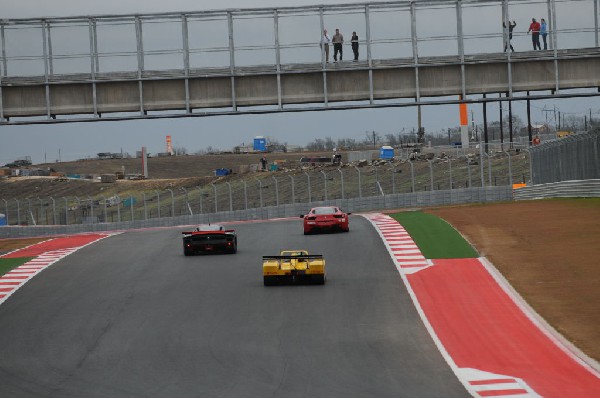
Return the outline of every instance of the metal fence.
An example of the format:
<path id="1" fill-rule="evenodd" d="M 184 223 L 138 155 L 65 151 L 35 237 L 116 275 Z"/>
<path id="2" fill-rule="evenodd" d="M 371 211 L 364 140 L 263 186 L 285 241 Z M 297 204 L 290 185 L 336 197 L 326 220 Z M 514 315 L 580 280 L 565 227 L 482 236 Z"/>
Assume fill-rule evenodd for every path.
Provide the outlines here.
<path id="1" fill-rule="evenodd" d="M 282 204 L 278 206 L 268 206 L 246 210 L 220 211 L 216 213 L 209 213 L 156 218 L 144 220 L 124 221 L 112 223 L 79 224 L 63 225 L 9 226 L 0 228 L 0 238 L 9 237 L 22 237 L 109 231 L 114 231 L 139 228 L 169 227 L 214 222 L 219 222 L 268 219 L 297 216 L 305 213 L 310 206 L 335 205 L 351 212 L 363 212 L 375 210 L 392 209 L 407 207 L 415 207 L 436 206 L 452 204 L 473 203 L 507 201 L 512 199 L 512 188 L 508 186 L 493 186 L 484 188 L 480 187 L 433 191 L 425 191 L 410 193 L 400 193 L 381 196 L 320 201 L 310 203 Z"/>
<path id="2" fill-rule="evenodd" d="M 392 195 L 442 191 L 449 192 L 473 188 L 510 187 L 515 182 L 529 181 L 529 155 L 527 151 L 516 149 L 510 151 L 490 150 L 487 154 L 481 147 L 473 152 L 455 157 L 442 153 L 421 154 L 413 160 L 374 161 L 368 164 L 352 163 L 341 165 L 309 165 L 297 170 L 289 169 L 223 177 L 203 186 L 173 188 L 143 192 L 130 192 L 112 196 L 102 195 L 82 197 L 46 197 L 0 198 L 0 213 L 5 213 L 5 220 L 8 225 L 65 225 L 133 222 L 176 217 L 214 214 L 302 204 L 301 208 L 305 211 L 316 203 L 327 203 L 340 200 L 373 198 L 385 200 Z"/>
<path id="3" fill-rule="evenodd" d="M 571 180 L 530 186 L 515 190 L 514 195 L 514 200 L 527 200 L 549 198 L 585 198 L 600 197 L 600 178 L 593 180 Z"/>
<path id="4" fill-rule="evenodd" d="M 531 149 L 532 184 L 541 184 L 571 180 L 579 180 L 596 179 L 600 178 L 600 158 L 599 160 L 600 147 L 599 132 L 573 135 L 557 140 L 547 142 Z"/>

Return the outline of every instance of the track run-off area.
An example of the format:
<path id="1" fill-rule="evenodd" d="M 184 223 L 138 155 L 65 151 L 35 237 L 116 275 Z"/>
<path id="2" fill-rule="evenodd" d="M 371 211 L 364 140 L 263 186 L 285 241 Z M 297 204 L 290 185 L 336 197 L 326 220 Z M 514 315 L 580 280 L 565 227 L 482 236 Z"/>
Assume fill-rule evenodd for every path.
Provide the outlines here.
<path id="1" fill-rule="evenodd" d="M 600 396 L 600 374 L 532 314 L 485 258 L 431 259 L 398 221 L 384 214 L 351 215 L 350 233 L 303 236 L 301 219 L 227 224 L 238 233 L 238 254 L 184 257 L 180 234 L 186 227 L 58 237 L 0 257 L 22 263 L 0 278 L 0 397 L 466 397 L 583 397 Z M 262 286 L 262 255 L 275 255 L 285 250 L 307 249 L 311 254 L 322 254 L 326 261 L 327 283 L 323 286 Z"/>

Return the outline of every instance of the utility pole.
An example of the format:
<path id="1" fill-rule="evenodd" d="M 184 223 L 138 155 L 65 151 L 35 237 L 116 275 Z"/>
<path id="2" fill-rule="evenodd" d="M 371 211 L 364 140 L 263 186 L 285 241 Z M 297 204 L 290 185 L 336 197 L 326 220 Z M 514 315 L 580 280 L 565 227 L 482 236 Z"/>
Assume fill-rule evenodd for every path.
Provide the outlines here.
<path id="1" fill-rule="evenodd" d="M 502 145 L 504 140 L 503 121 L 503 105 L 502 101 L 499 101 L 499 118 L 500 126 L 499 124 L 500 130 L 500 141 Z M 499 97 L 501 98 L 502 97 L 502 93 L 499 93 Z"/>
<path id="2" fill-rule="evenodd" d="M 533 144 L 532 143 L 532 133 L 531 116 L 530 99 L 529 95 L 530 95 L 529 91 L 527 91 L 527 103 L 526 101 L 527 107 L 527 117 L 528 129 L 528 133 L 529 145 Z"/>

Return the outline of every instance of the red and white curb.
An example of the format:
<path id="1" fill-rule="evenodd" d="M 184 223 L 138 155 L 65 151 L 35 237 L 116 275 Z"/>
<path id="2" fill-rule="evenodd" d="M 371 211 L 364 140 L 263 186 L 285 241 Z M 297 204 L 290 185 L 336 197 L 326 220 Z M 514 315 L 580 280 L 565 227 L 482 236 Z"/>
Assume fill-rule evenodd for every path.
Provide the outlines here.
<path id="1" fill-rule="evenodd" d="M 392 249 L 396 240 L 403 236 L 403 232 L 393 225 L 396 221 L 383 214 L 364 215 L 374 226 L 385 243 L 419 315 L 442 355 L 467 391 L 476 397 L 600 397 L 600 371 L 597 363 L 577 350 L 532 311 L 520 297 L 485 258 L 433 259 L 428 267 L 416 265 L 418 272 L 407 267 Z"/>
<path id="2" fill-rule="evenodd" d="M 53 264 L 84 247 L 110 236 L 115 235 L 115 233 L 109 233 L 85 245 L 53 250 L 42 253 L 31 260 L 13 269 L 0 277 L 0 305 L 4 302 L 21 287 L 35 276 Z M 31 247 L 36 245 L 31 245 Z"/>
<path id="3" fill-rule="evenodd" d="M 379 213 L 371 213 L 362 215 L 373 224 L 389 252 L 420 317 L 438 349 L 465 389 L 474 397 L 536 398 L 540 396 L 521 379 L 515 377 L 495 374 L 475 369 L 458 367 L 444 346 L 428 319 L 407 277 L 409 275 L 430 267 L 434 266 L 432 261 L 424 257 L 406 230 L 392 217 Z"/>
<path id="4" fill-rule="evenodd" d="M 467 380 L 477 397 L 495 397 L 528 398 L 541 397 L 536 392 L 521 379 L 513 377 L 486 372 L 475 369 L 465 368 L 459 368 L 457 376 L 463 380 Z"/>
<path id="5" fill-rule="evenodd" d="M 402 274 L 410 274 L 432 266 L 432 262 L 424 257 L 418 247 L 405 229 L 395 219 L 383 214 L 367 214 L 363 216 L 371 221 L 377 229 L 383 241 L 391 255 L 398 270 Z"/>

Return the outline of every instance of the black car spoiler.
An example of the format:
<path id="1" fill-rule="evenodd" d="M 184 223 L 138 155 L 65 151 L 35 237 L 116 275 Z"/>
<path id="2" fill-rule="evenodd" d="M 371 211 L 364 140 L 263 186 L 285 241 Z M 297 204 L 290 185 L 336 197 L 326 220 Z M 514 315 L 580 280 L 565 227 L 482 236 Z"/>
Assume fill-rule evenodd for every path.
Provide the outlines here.
<path id="1" fill-rule="evenodd" d="M 302 260 L 319 259 L 323 259 L 323 255 L 318 254 L 320 255 L 301 255 L 271 256 L 263 256 L 263 261 L 266 260 L 289 260 L 293 259 Z"/>
<path id="2" fill-rule="evenodd" d="M 191 231 L 181 232 L 182 234 L 191 235 L 205 235 L 210 234 L 223 235 L 227 235 L 235 233 L 235 230 L 218 230 L 216 231 Z"/>

